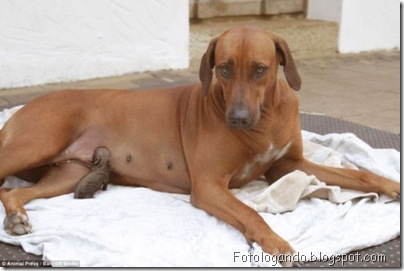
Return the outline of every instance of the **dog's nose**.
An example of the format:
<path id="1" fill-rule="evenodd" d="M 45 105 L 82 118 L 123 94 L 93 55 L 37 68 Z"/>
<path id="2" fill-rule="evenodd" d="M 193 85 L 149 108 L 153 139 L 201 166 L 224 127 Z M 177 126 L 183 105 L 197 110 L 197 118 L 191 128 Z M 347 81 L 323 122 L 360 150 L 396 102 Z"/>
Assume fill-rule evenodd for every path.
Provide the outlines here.
<path id="1" fill-rule="evenodd" d="M 241 129 L 249 127 L 249 126 L 251 122 L 251 115 L 248 110 L 234 110 L 236 111 L 232 111 L 229 115 L 228 121 L 228 125 L 232 128 L 237 129 Z"/>

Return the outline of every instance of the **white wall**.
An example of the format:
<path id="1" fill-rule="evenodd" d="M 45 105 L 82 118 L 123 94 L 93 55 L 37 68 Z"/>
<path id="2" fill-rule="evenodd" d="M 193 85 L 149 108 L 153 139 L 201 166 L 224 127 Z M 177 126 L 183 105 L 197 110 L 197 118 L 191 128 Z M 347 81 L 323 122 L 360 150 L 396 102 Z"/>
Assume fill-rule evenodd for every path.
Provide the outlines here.
<path id="1" fill-rule="evenodd" d="M 127 73 L 152 70 L 186 68 L 188 64 L 188 39 L 189 35 L 188 10 L 188 0 L 56 0 L 0 0 L 0 88 L 26 86 L 54 82 L 62 82 L 109 76 L 121 75 Z"/>
<path id="2" fill-rule="evenodd" d="M 400 48 L 400 4 L 399 0 L 344 0 L 342 7 L 342 12 L 343 16 L 340 25 L 338 50 L 342 53 L 355 52 L 382 49 Z"/>
<path id="3" fill-rule="evenodd" d="M 313 19 L 329 20 L 339 22 L 339 27 L 338 50 L 342 53 L 348 53 L 374 50 L 400 48 L 400 0 L 309 0 L 308 9 L 308 18 Z"/>

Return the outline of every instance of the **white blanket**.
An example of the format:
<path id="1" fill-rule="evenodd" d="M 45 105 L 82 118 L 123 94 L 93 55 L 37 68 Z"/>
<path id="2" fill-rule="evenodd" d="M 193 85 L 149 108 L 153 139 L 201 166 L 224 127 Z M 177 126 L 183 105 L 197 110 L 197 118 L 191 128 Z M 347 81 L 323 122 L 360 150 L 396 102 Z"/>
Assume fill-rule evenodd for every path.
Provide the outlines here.
<path id="1" fill-rule="evenodd" d="M 80 266 L 141 267 L 226 267 L 271 266 L 275 264 L 269 256 L 261 253 L 259 245 L 249 246 L 241 233 L 218 219 L 190 205 L 188 196 L 157 192 L 149 189 L 109 185 L 107 192 L 98 192 L 94 199 L 78 200 L 70 194 L 48 199 L 37 199 L 26 204 L 26 209 L 33 227 L 33 233 L 22 236 L 9 236 L 0 226 L 0 240 L 7 243 L 21 245 L 25 251 L 43 256 L 44 261 L 79 261 Z M 342 190 L 337 187 L 326 187 L 314 177 L 297 171 L 286 176 L 271 186 L 259 179 L 240 189 L 233 189 L 235 195 L 257 211 L 274 230 L 294 247 L 301 261 L 318 260 L 320 255 L 337 255 L 383 243 L 400 235 L 400 204 L 396 202 L 385 204 L 388 197 Z M 333 134 L 322 136 L 303 131 L 305 156 L 313 161 L 330 165 L 366 169 L 398 181 L 400 177 L 400 153 L 394 150 L 373 149 L 352 134 Z M 23 186 L 31 184 L 9 176 L 3 187 Z M 0 113 L 0 124 L 4 123 L 12 112 L 5 110 Z M 0 219 L 5 217 L 4 209 L 0 206 Z"/>

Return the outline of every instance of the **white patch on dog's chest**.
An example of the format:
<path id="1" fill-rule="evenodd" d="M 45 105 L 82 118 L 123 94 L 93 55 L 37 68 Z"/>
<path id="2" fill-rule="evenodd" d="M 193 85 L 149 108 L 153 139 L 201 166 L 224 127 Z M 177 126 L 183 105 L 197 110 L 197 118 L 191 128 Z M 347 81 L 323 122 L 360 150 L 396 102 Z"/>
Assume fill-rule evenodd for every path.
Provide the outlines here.
<path id="1" fill-rule="evenodd" d="M 257 166 L 260 166 L 266 164 L 271 161 L 275 161 L 279 159 L 285 155 L 290 147 L 292 143 L 293 142 L 289 142 L 288 144 L 281 149 L 279 149 L 275 148 L 273 144 L 270 144 L 268 148 L 264 153 L 256 155 L 252 161 L 248 163 L 243 167 L 239 176 L 239 179 L 244 179 L 248 177 L 253 169 Z"/>

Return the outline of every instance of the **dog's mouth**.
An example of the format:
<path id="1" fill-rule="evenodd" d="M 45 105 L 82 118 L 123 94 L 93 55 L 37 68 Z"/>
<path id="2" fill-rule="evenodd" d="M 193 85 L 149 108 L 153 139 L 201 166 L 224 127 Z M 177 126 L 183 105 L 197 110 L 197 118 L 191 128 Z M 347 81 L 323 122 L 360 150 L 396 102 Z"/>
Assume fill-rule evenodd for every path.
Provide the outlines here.
<path id="1" fill-rule="evenodd" d="M 229 128 L 237 130 L 238 129 L 247 129 L 247 130 L 252 128 L 252 126 L 248 120 L 238 120 L 232 119 L 227 121 L 227 124 Z"/>

